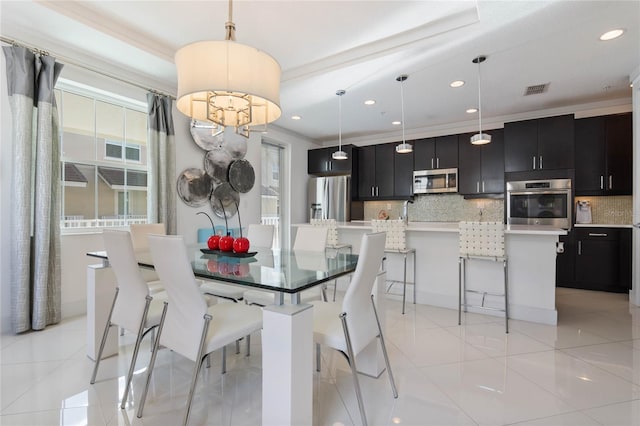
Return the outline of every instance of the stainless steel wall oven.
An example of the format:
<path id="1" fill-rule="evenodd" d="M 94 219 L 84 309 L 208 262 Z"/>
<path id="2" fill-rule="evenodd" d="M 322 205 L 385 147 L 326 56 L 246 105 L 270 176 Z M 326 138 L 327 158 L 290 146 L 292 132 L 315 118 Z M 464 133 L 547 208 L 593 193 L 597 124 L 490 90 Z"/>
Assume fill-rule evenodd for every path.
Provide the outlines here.
<path id="1" fill-rule="evenodd" d="M 571 179 L 550 179 L 546 180 L 513 181 L 507 183 L 507 224 L 535 225 L 549 225 L 570 230 L 572 221 L 572 200 Z"/>

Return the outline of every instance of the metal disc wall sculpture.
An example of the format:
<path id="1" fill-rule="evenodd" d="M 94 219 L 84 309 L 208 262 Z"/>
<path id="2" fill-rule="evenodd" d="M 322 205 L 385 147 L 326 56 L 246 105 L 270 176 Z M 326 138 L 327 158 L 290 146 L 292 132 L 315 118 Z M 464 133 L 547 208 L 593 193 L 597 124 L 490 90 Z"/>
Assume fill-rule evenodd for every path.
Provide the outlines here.
<path id="1" fill-rule="evenodd" d="M 249 161 L 244 159 L 247 151 L 247 139 L 235 133 L 233 128 L 222 129 L 210 123 L 193 120 L 190 127 L 190 131 L 196 145 L 205 151 L 203 161 L 203 169 L 193 168 L 187 168 L 179 175 L 177 183 L 177 191 L 180 198 L 184 203 L 192 207 L 199 207 L 208 203 L 211 207 L 214 214 L 221 218 L 229 218 L 236 215 L 241 193 L 249 192 L 255 184 L 255 173 Z"/>

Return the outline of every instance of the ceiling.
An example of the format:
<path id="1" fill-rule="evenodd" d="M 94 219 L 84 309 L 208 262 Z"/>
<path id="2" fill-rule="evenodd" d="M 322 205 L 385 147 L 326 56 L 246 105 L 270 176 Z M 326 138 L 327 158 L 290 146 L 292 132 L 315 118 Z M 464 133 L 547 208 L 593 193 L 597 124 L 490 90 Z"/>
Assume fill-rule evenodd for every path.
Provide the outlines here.
<path id="1" fill-rule="evenodd" d="M 452 127 L 476 127 L 478 116 L 464 111 L 478 105 L 478 68 L 471 60 L 480 54 L 489 58 L 481 65 L 482 119 L 491 127 L 508 117 L 525 117 L 528 113 L 581 105 L 630 104 L 629 75 L 640 66 L 640 1 L 252 1 L 234 0 L 233 11 L 237 41 L 261 49 L 275 58 L 282 67 L 281 96 L 282 116 L 273 125 L 305 136 L 319 143 L 338 140 L 338 88 L 347 90 L 342 99 L 342 137 L 364 140 L 383 135 L 398 137 L 401 127 L 390 124 L 401 117 L 400 84 L 395 78 L 402 73 L 409 76 L 404 85 L 405 128 L 408 140 L 411 135 Z M 173 56 L 179 47 L 198 40 L 223 40 L 228 8 L 227 1 L 1 1 L 0 6 L 0 33 L 4 37 L 48 51 L 64 60 L 99 70 L 166 93 L 175 94 L 177 84 Z M 598 36 L 613 28 L 625 28 L 624 36 L 605 43 Z M 527 86 L 548 83 L 548 90 L 542 94 L 523 96 Z M 457 90 L 448 86 L 452 80 L 464 80 L 466 84 Z M 376 105 L 364 106 L 365 99 L 376 99 Z M 292 120 L 291 115 L 300 115 L 302 120 Z"/>

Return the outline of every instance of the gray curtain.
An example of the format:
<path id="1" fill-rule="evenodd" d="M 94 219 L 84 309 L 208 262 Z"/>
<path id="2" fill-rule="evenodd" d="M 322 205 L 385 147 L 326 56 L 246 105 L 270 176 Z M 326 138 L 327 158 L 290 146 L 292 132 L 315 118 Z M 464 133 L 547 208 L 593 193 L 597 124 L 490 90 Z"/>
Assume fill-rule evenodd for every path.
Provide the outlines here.
<path id="1" fill-rule="evenodd" d="M 176 234 L 177 230 L 176 219 L 176 189 L 174 183 L 176 178 L 175 173 L 175 135 L 172 114 L 172 98 L 152 93 L 147 93 L 148 111 L 148 194 L 147 207 L 149 223 L 164 223 L 168 234 Z"/>
<path id="2" fill-rule="evenodd" d="M 12 114 L 12 139 L 13 155 L 11 231 L 12 246 L 11 257 L 11 314 L 14 332 L 18 333 L 30 330 L 40 330 L 51 324 L 59 322 L 61 317 L 60 222 L 60 176 L 59 129 L 58 113 L 54 95 L 54 86 L 62 67 L 53 57 L 37 55 L 24 47 L 4 46 L 3 51 L 6 58 L 6 71 L 9 101 Z"/>

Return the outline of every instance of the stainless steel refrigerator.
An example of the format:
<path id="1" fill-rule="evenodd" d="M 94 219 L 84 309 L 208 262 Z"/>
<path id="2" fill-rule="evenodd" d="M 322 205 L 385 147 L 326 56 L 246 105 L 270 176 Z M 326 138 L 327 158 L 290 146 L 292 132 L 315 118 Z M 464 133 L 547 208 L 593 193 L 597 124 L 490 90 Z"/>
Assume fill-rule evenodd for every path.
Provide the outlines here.
<path id="1" fill-rule="evenodd" d="M 350 192 L 351 178 L 348 174 L 339 176 L 315 177 L 309 177 L 308 188 L 308 219 L 334 219 L 339 222 L 346 222 L 351 220 L 350 214 L 351 196 Z"/>

